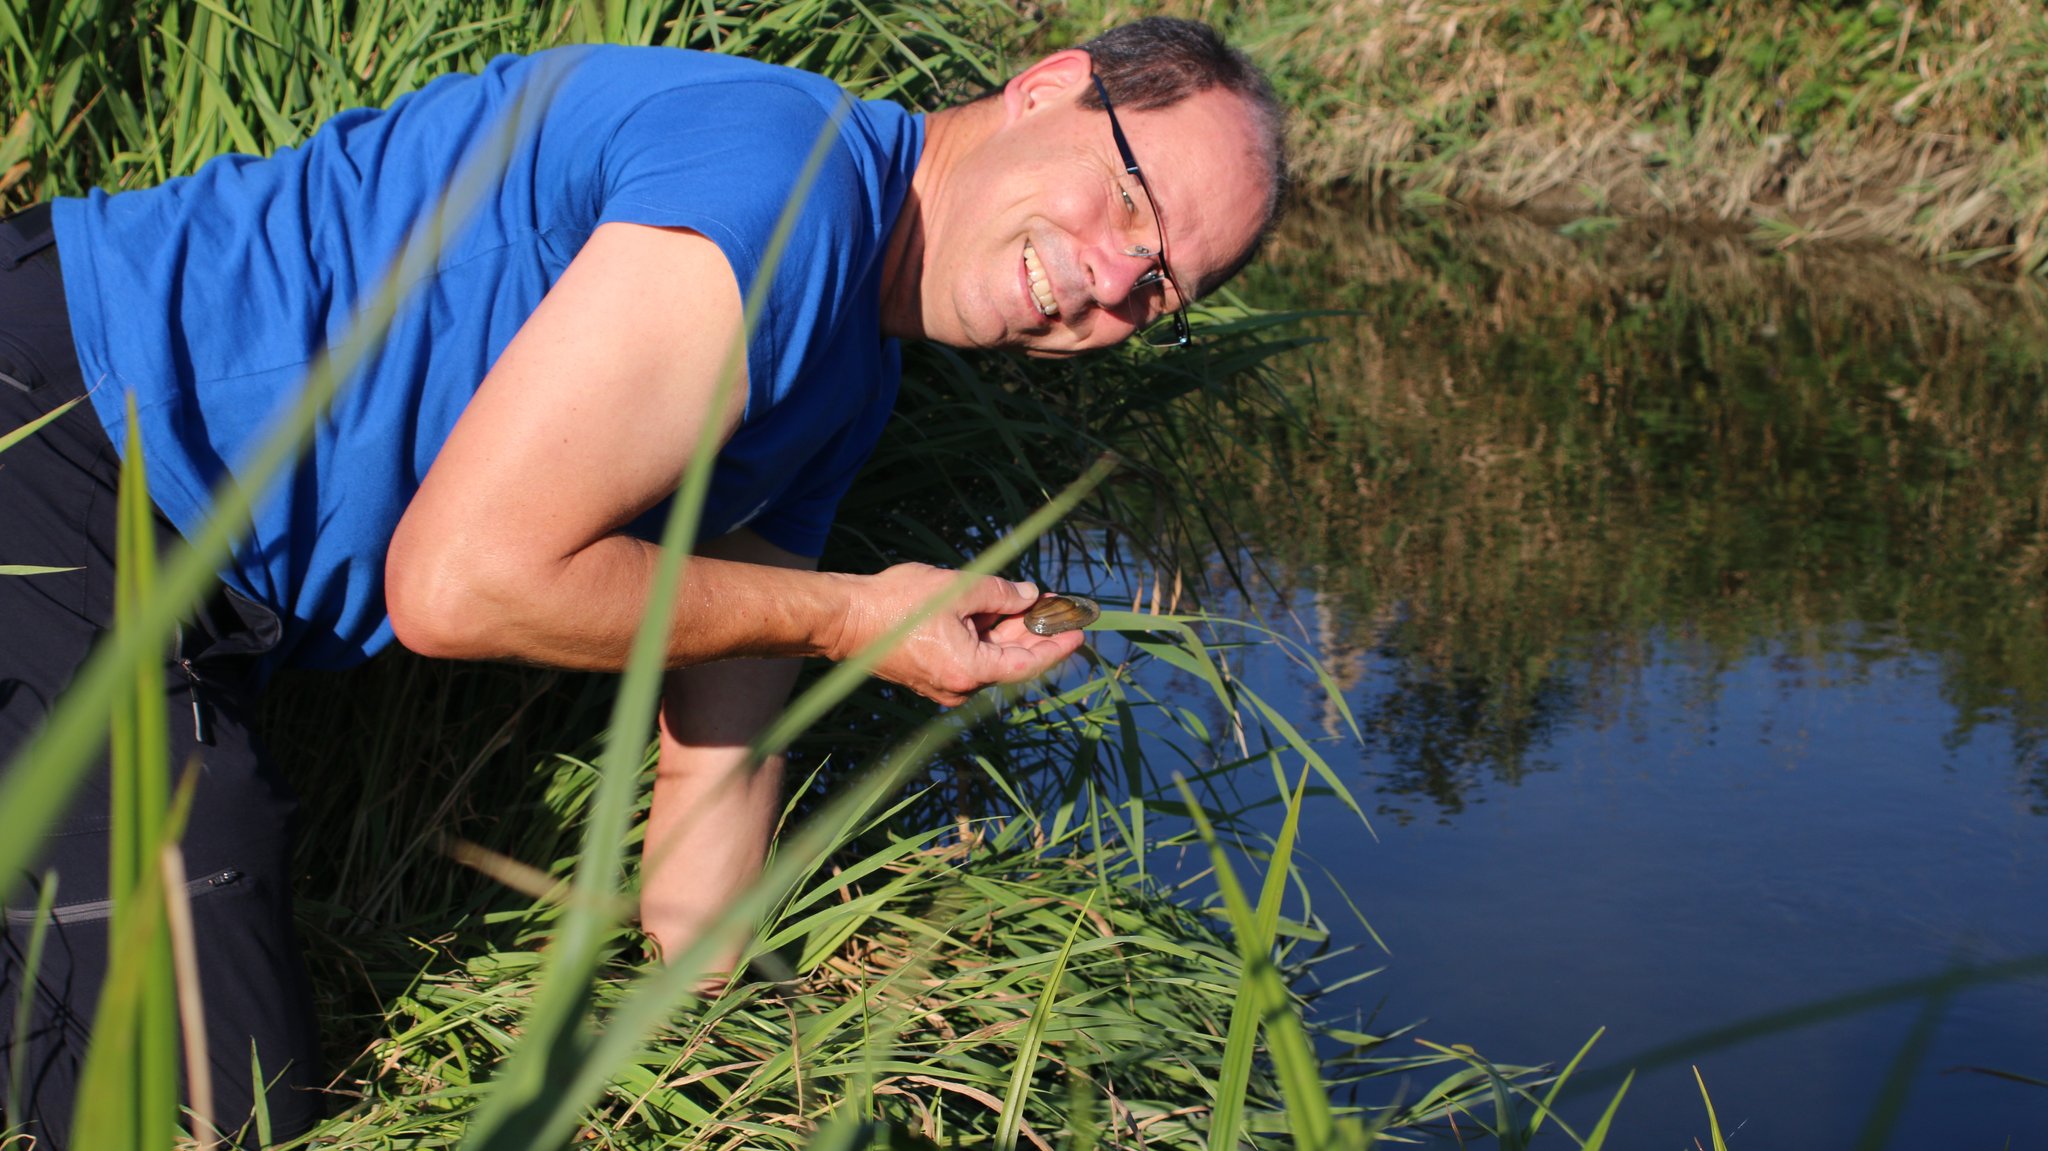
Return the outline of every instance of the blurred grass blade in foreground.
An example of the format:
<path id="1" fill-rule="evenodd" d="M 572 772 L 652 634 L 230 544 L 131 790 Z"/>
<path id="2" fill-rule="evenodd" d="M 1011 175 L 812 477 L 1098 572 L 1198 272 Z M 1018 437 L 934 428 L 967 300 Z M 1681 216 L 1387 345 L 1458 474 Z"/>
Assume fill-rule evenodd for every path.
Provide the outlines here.
<path id="1" fill-rule="evenodd" d="M 92 1035 L 75 1102 L 73 1138 L 76 1147 L 120 1151 L 169 1149 L 178 1123 L 180 1080 L 177 1010 L 162 861 L 166 849 L 173 851 L 193 787 L 190 776 L 180 791 L 178 811 L 171 811 L 168 723 L 163 664 L 155 658 L 134 661 L 113 697 L 98 701 L 110 709 L 111 814 L 108 889 L 111 911 L 105 927 L 109 961 L 93 1017 Z M 116 627 L 129 625 L 157 592 L 154 522 L 132 396 L 117 499 Z"/>
<path id="2" fill-rule="evenodd" d="M 1289 801 L 1286 817 L 1272 853 L 1256 907 L 1248 901 L 1229 858 L 1194 792 L 1182 781 L 1178 787 L 1211 858 L 1217 885 L 1234 932 L 1244 972 L 1232 1013 L 1210 1135 L 1210 1151 L 1234 1151 L 1242 1126 L 1243 1092 L 1258 1035 L 1262 1030 L 1282 1085 L 1293 1144 L 1308 1151 L 1365 1145 L 1370 1139 L 1361 1124 L 1348 1120 L 1340 1127 L 1333 1114 L 1317 1059 L 1287 988 L 1273 960 L 1278 921 L 1308 773 L 1305 769 Z"/>

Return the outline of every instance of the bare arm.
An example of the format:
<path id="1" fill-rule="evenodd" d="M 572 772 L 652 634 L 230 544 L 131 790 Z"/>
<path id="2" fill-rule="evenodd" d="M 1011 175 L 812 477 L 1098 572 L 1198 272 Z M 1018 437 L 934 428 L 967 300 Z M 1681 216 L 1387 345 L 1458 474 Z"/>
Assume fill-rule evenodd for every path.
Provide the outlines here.
<path id="1" fill-rule="evenodd" d="M 387 601 L 399 640 L 422 654 L 600 669 L 622 667 L 651 583 L 659 549 L 619 533 L 634 518 L 673 492 L 707 421 L 721 443 L 739 425 L 744 379 L 729 400 L 719 394 L 719 369 L 741 326 L 740 288 L 715 244 L 692 231 L 609 224 L 599 228 L 500 358 L 463 414 L 397 529 L 387 560 Z M 691 562 L 678 595 L 667 660 L 674 668 L 734 657 L 849 657 L 943 587 L 950 572 L 904 564 L 870 576 L 827 573 L 707 555 Z M 989 683 L 1023 681 L 1044 671 L 1078 647 L 1078 634 L 1043 639 L 994 622 L 1029 607 L 1035 589 L 992 578 L 983 580 L 878 666 L 876 673 L 950 705 Z"/>
<path id="2" fill-rule="evenodd" d="M 779 808 L 784 759 L 778 751 L 750 771 L 742 770 L 749 743 L 784 706 L 799 663 L 789 659 L 749 659 L 672 670 L 665 682 L 661 716 L 660 754 L 643 852 L 642 924 L 668 957 L 675 956 L 698 936 L 704 924 L 759 875 Z M 743 530 L 705 545 L 703 555 L 792 570 L 810 570 L 816 561 L 788 553 Z M 726 972 L 737 957 L 729 953 L 711 957 L 707 972 Z"/>

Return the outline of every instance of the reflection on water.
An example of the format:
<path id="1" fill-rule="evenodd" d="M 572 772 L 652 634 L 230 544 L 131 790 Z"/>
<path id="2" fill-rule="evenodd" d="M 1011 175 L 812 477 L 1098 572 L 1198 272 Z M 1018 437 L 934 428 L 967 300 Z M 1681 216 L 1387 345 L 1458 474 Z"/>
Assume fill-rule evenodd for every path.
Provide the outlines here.
<path id="1" fill-rule="evenodd" d="M 1386 231 L 1331 206 L 1299 215 L 1246 296 L 1356 309 L 1296 371 L 1308 427 L 1274 427 L 1226 471 L 1243 482 L 1225 495 L 1284 587 L 1262 605 L 1302 619 L 1366 735 L 1350 767 L 1358 790 L 1378 793 L 1380 843 L 1363 843 L 1335 808 L 1314 817 L 1306 839 L 1392 945 L 1389 971 L 1338 998 L 1391 1024 L 1429 1015 L 1424 1034 L 1513 1062 L 1564 1058 L 1599 1025 L 1608 1060 L 1746 1017 L 1974 961 L 2048 951 L 2048 618 L 2048 328 L 2037 292 L 1937 275 L 1881 256 L 1757 253 L 1735 240 L 1626 230 L 1577 237 L 1519 219 L 1409 219 Z M 1699 1059 L 1735 1147 L 1854 1146 L 1919 1010 L 1910 1005 L 1753 1041 Z M 1969 1063 L 2047 1078 L 2048 990 L 2036 982 L 1970 991 L 1946 1003 L 1889 1146 L 2048 1147 L 2048 1090 L 1945 1069 Z M 1638 1083 L 1617 1133 L 1627 1147 L 1685 1147 L 1707 1136 L 1691 1073 L 1672 1067 Z M 1300 700 L 1297 719 L 1345 731 L 1308 676 L 1253 660 L 1244 677 L 1255 689 Z"/>
<path id="2" fill-rule="evenodd" d="M 1612 707 L 1639 666 L 1650 628 L 1675 636 L 1702 666 L 1731 663 L 1766 641 L 1832 654 L 1876 626 L 1938 659 L 1956 741 L 1986 723 L 2012 733 L 2015 776 L 2048 812 L 2048 332 L 2040 293 L 1942 276 L 1879 255 L 1760 255 L 1735 240 L 1621 231 L 1579 240 L 1517 218 L 1409 221 L 1405 230 L 1372 230 L 1330 206 L 1304 212 L 1251 296 L 1360 310 L 1321 328 L 1328 340 L 1301 367 L 1313 428 L 1275 433 L 1276 466 L 1246 455 L 1240 523 L 1266 525 L 1258 545 L 1307 572 L 1334 619 L 1323 638 L 1341 676 L 1375 655 L 1395 660 L 1364 715 L 1376 747 L 1403 766 L 1388 809 L 1456 813 L 1490 780 L 1512 782 L 1541 763 L 1540 748 L 1562 713 Z"/>

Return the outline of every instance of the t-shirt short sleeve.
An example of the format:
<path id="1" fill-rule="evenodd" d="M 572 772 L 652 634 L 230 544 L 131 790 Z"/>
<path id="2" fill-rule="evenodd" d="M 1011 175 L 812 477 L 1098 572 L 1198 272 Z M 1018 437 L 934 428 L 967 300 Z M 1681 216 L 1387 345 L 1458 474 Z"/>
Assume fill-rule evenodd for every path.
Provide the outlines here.
<path id="1" fill-rule="evenodd" d="M 844 237 L 872 232 L 868 209 L 860 174 L 839 134 L 850 106 L 835 88 L 817 94 L 781 82 L 743 79 L 664 92 L 646 99 L 625 116 L 603 151 L 602 207 L 598 223 L 618 221 L 692 229 L 712 240 L 725 255 L 745 300 L 755 292 L 757 277 L 770 276 L 748 346 L 749 416 L 788 398 L 802 369 L 801 352 L 839 328 L 861 270 L 855 260 L 864 254 Z M 802 195 L 779 249 L 776 235 L 788 204 Z M 806 165 L 823 140 L 825 147 L 817 165 Z M 730 125 L 747 122 L 754 130 L 737 134 Z"/>
<path id="2" fill-rule="evenodd" d="M 718 245 L 755 314 L 747 354 L 748 403 L 738 432 L 722 448 L 702 529 L 707 538 L 746 526 L 785 550 L 813 557 L 822 551 L 836 508 L 868 455 L 893 405 L 900 363 L 894 343 L 880 338 L 875 268 L 888 228 L 877 212 L 893 207 L 874 164 L 863 166 L 850 139 L 870 129 L 838 89 L 787 75 L 758 79 L 745 77 L 654 94 L 629 110 L 602 149 L 601 208 L 596 221 L 691 228 Z"/>

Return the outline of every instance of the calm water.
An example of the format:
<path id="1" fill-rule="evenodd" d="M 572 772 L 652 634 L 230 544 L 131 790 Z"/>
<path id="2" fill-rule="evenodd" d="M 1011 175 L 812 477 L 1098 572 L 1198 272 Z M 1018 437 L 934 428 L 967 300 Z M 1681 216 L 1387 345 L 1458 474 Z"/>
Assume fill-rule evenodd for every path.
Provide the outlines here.
<path id="1" fill-rule="evenodd" d="M 1325 1013 L 1376 1012 L 1381 1026 L 1426 1019 L 1420 1033 L 1438 1042 L 1470 1044 L 1499 1062 L 1561 1061 L 1602 1026 L 1596 1066 L 1754 1016 L 1944 970 L 1949 965 L 2048 953 L 2048 825 L 2014 775 L 2027 753 L 1995 726 L 1960 737 L 1934 661 L 1899 645 L 1849 666 L 1770 641 L 1730 665 L 1702 671 L 1682 643 L 1659 635 L 1612 713 L 1568 707 L 1535 745 L 1519 782 L 1482 784 L 1455 815 L 1431 808 L 1408 820 L 1407 767 L 1383 748 L 1332 747 L 1331 756 L 1372 808 L 1378 843 L 1361 838 L 1356 817 L 1329 801 L 1311 809 L 1303 842 L 1347 890 L 1389 945 L 1384 974 L 1324 1001 Z M 1909 1003 L 1694 1055 L 1726 1131 L 1740 1125 L 1740 1147 L 1851 1147 L 1920 1009 Z M 2048 1091 L 1943 1069 L 1978 1064 L 2039 1076 L 2048 1069 L 2048 979 L 1964 991 L 1947 1006 L 1890 1147 L 2048 1147 Z M 1697 1090 L 1684 1064 L 1640 1078 L 1623 1109 L 1615 1146 L 1680 1148 L 1708 1135 Z M 1321 702 L 1312 682 L 1270 656 L 1246 667 L 1246 683 L 1309 718 Z M 1345 700 L 1356 713 L 1371 714 L 1400 670 L 1386 659 Z M 1318 908 L 1341 940 L 1365 943 L 1342 903 L 1326 890 Z"/>
<path id="2" fill-rule="evenodd" d="M 1370 815 L 1376 841 L 1336 801 L 1318 801 L 1305 820 L 1304 846 L 1349 893 L 1392 949 L 1383 956 L 1320 879 L 1316 911 L 1356 954 L 1328 965 L 1328 978 L 1383 963 L 1385 972 L 1323 999 L 1326 1016 L 1360 1013 L 1510 1063 L 1563 1062 L 1599 1027 L 1595 1068 L 1751 1018 L 1969 964 L 2048 955 L 2048 369 L 2048 331 L 2034 295 L 1851 257 L 1764 259 L 1731 242 L 1628 233 L 1571 236 L 1521 221 L 1411 221 L 1390 234 L 1333 209 L 1314 214 L 1259 291 L 1366 313 L 1328 326 L 1313 362 L 1315 437 L 1275 432 L 1274 466 L 1249 463 L 1237 519 L 1281 586 L 1214 606 L 1283 623 L 1320 651 L 1364 737 L 1353 738 L 1314 678 L 1269 649 L 1242 657 L 1241 678 L 1313 732 Z M 1855 1147 L 1926 1004 L 1911 1000 L 1694 1053 L 1640 1076 L 1622 1109 L 1614 1147 L 1709 1146 L 1696 1064 L 1733 1148 Z M 1963 990 L 1943 1003 L 1885 1147 L 2048 1148 L 2048 1090 L 1954 1069 L 1981 1065 L 2048 1080 L 2048 976 Z M 1581 1097 L 1571 1117 L 1589 1126 L 1600 1104 Z"/>

